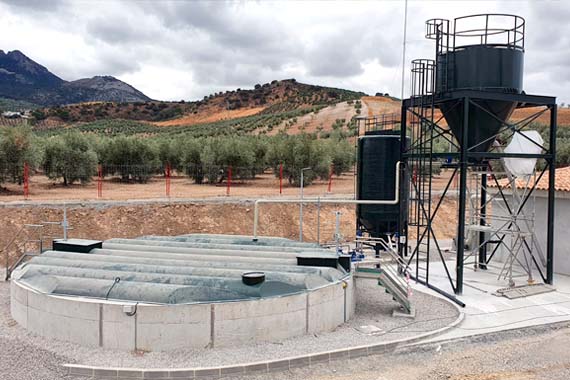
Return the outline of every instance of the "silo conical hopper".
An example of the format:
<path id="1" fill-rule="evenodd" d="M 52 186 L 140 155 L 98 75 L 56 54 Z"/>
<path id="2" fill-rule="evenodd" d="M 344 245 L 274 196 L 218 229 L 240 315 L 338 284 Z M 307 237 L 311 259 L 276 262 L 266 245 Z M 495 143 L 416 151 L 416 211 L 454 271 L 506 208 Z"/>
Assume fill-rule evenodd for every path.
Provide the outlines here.
<path id="1" fill-rule="evenodd" d="M 455 19 L 453 31 L 449 32 L 449 24 L 442 24 L 440 20 L 429 20 L 427 26 L 434 25 L 436 33 L 427 35 L 428 39 L 436 37 L 439 41 L 437 59 L 436 91 L 439 95 L 458 90 L 473 90 L 508 94 L 521 93 L 522 89 L 524 58 L 524 19 L 517 16 L 505 15 L 478 15 Z M 487 100 L 472 98 L 482 109 L 472 104 L 469 108 L 468 128 L 466 142 L 463 133 L 464 108 L 462 104 L 456 104 L 456 100 L 451 100 L 440 105 L 440 109 L 448 125 L 462 147 L 465 143 L 470 152 L 486 152 L 494 141 L 494 137 L 516 108 L 517 102 L 502 100 Z M 500 22 L 511 26 L 510 30 L 499 26 Z"/>

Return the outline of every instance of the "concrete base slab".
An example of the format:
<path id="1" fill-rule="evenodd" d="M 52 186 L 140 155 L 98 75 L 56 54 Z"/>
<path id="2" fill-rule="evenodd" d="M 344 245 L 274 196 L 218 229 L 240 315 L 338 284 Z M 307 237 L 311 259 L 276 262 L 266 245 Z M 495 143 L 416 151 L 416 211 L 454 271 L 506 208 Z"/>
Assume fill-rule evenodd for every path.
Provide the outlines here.
<path id="1" fill-rule="evenodd" d="M 497 279 L 501 268 L 490 263 L 487 270 L 479 270 L 475 271 L 466 266 L 464 272 L 464 289 L 463 294 L 456 297 L 467 305 L 463 310 L 465 317 L 462 325 L 426 342 L 433 342 L 472 336 L 494 332 L 566 321 L 570 321 L 570 276 L 557 274 L 554 279 L 556 290 L 540 294 L 536 294 L 531 297 L 524 297 L 513 299 L 493 296 L 497 289 L 508 287 L 507 281 Z M 441 262 L 435 262 L 430 265 L 430 283 L 444 291 L 453 293 Z M 413 283 L 413 287 L 438 297 L 437 294 L 422 285 Z M 448 268 L 455 268 L 455 261 L 450 259 L 447 263 Z M 537 273 L 535 278 L 540 277 Z"/>
<path id="2" fill-rule="evenodd" d="M 555 291 L 556 289 L 548 285 L 544 284 L 531 284 L 533 285 L 514 286 L 516 287 L 499 289 L 493 295 L 499 296 L 503 296 L 509 299 L 514 299 L 536 295 Z"/>

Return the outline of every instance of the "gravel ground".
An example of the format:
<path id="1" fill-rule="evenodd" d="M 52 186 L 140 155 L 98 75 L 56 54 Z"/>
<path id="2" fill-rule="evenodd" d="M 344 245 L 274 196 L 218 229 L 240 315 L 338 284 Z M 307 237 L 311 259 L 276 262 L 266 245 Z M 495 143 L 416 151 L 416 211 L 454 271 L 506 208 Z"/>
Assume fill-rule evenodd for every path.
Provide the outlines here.
<path id="1" fill-rule="evenodd" d="M 0 380 L 49 380 L 72 379 L 65 375 L 60 365 L 62 363 L 74 363 L 73 358 L 68 357 L 65 353 L 54 351 L 48 339 L 37 339 L 16 324 L 10 317 L 9 283 L 0 282 Z"/>
<path id="2" fill-rule="evenodd" d="M 226 377 L 225 380 L 260 380 L 264 379 L 279 380 L 546 380 L 570 380 L 570 358 L 567 353 L 570 342 L 570 328 L 568 323 L 564 323 L 484 335 L 472 338 L 445 343 L 419 346 L 402 349 L 390 354 L 378 355 L 346 361 L 336 361 L 329 365 L 320 365 L 309 368 L 302 368 L 284 372 L 277 372 L 266 375 L 239 377 Z"/>
<path id="3" fill-rule="evenodd" d="M 332 332 L 295 338 L 280 342 L 247 345 L 242 347 L 221 348 L 194 350 L 179 350 L 168 352 L 135 353 L 82 347 L 78 345 L 40 337 L 28 333 L 11 319 L 9 308 L 9 284 L 0 282 L 0 330 L 0 338 L 16 346 L 26 346 L 26 352 L 41 355 L 52 353 L 52 363 L 77 363 L 98 366 L 150 368 L 208 367 L 246 362 L 270 360 L 354 346 L 377 343 L 410 337 L 446 326 L 458 317 L 458 311 L 446 301 L 417 292 L 412 296 L 417 314 L 416 320 L 405 318 L 395 318 L 391 316 L 393 310 L 397 309 L 397 305 L 387 293 L 372 280 L 359 280 L 357 286 L 357 295 L 359 302 L 356 317 Z M 373 325 L 383 330 L 378 335 L 367 335 L 355 330 L 362 325 Z M 3 363 L 9 363 L 11 356 L 16 354 L 7 349 L 6 360 L 1 356 Z M 36 362 L 23 363 L 23 367 L 35 368 Z"/>
<path id="4" fill-rule="evenodd" d="M 490 334 L 439 344 L 422 345 L 404 348 L 392 353 L 345 361 L 265 375 L 241 377 L 227 377 L 226 380 L 260 380 L 264 379 L 281 380 L 539 380 L 570 380 L 570 358 L 567 353 L 570 345 L 570 323 L 557 324 Z M 96 356 L 99 364 L 114 365 L 103 361 L 118 355 L 123 361 L 165 364 L 167 356 L 176 364 L 182 362 L 186 365 L 193 364 L 183 359 L 194 360 L 191 352 L 177 352 L 170 355 L 155 353 L 150 353 L 140 357 L 127 353 L 86 349 L 73 345 L 32 336 L 11 320 L 9 310 L 9 287 L 4 283 L 0 283 L 0 378 L 8 380 L 40 379 L 45 380 L 76 380 L 72 378 L 64 376 L 59 367 L 60 363 L 85 362 L 88 356 Z M 388 302 L 381 299 L 369 283 L 359 286 L 359 293 L 368 302 L 360 305 L 359 314 L 352 325 L 344 326 L 332 333 L 322 335 L 318 340 L 324 348 L 326 342 L 334 342 L 333 335 L 352 329 L 353 336 L 359 337 L 358 344 L 363 343 L 373 338 L 355 333 L 353 327 L 360 323 L 378 321 L 385 321 L 391 325 L 384 325 L 385 331 L 405 325 L 411 321 L 389 321 L 377 316 L 392 310 Z M 316 337 L 307 337 L 273 345 L 269 344 L 250 347 L 245 350 L 204 350 L 212 359 L 219 360 L 220 355 L 247 351 L 247 358 L 254 361 L 259 351 L 268 350 L 268 356 L 279 355 L 277 349 L 297 343 L 297 352 L 304 349 L 303 342 L 317 341 Z M 416 301 L 424 297 L 424 308 L 441 301 L 415 294 Z M 428 321 L 401 329 L 409 333 Z M 402 333 L 394 331 L 383 336 L 393 338 Z M 442 311 L 430 310 L 430 315 L 435 318 Z M 379 298 L 375 303 L 370 300 L 370 293 Z"/>

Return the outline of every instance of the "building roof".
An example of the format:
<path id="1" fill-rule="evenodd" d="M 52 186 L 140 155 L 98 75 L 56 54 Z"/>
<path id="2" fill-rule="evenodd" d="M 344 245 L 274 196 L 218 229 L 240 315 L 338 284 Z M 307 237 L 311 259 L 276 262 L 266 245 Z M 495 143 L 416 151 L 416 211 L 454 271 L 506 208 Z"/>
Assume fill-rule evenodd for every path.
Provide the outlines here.
<path id="1" fill-rule="evenodd" d="M 570 165 L 569 167 L 557 168 L 555 172 L 555 190 L 563 192 L 570 192 Z M 549 175 L 549 171 L 545 171 L 545 172 L 537 183 L 536 188 L 538 190 L 545 190 L 545 191 L 549 189 L 548 182 Z M 526 181 L 517 178 L 516 183 L 517 189 L 524 189 L 527 185 Z M 502 188 L 510 188 L 507 178 L 503 178 L 498 181 Z M 494 181 L 489 182 L 489 187 L 497 187 Z M 532 188 L 533 181 L 532 179 L 527 186 Z"/>

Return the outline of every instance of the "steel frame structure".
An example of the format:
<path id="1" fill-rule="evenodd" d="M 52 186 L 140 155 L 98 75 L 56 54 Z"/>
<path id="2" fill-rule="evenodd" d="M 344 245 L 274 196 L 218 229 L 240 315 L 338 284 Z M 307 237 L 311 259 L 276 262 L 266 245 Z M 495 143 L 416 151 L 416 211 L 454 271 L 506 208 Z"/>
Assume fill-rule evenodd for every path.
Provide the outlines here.
<path id="1" fill-rule="evenodd" d="M 409 217 L 401 217 L 400 230 L 400 255 L 405 258 L 417 281 L 457 301 L 453 295 L 435 287 L 430 283 L 430 262 L 439 261 L 443 266 L 453 293 L 463 293 L 467 217 L 472 231 L 479 231 L 476 262 L 479 269 L 485 270 L 508 234 L 513 232 L 518 240 L 523 233 L 516 222 L 526 204 L 534 195 L 538 183 L 548 171 L 547 232 L 546 257 L 544 265 L 535 260 L 528 242 L 523 239 L 521 245 L 531 253 L 534 266 L 548 285 L 553 283 L 553 253 L 556 140 L 556 101 L 554 97 L 528 95 L 521 91 L 522 81 L 500 76 L 501 70 L 522 70 L 522 54 L 524 50 L 525 20 L 519 16 L 503 14 L 484 14 L 460 17 L 453 20 L 435 19 L 427 20 L 425 38 L 435 40 L 435 60 L 419 59 L 412 61 L 411 97 L 402 101 L 401 116 L 401 161 L 409 179 L 409 193 L 400 196 L 409 196 L 408 207 L 402 201 L 400 213 Z M 498 180 L 497 168 L 503 167 L 503 158 L 533 158 L 545 163 L 521 198 L 517 195 L 516 206 L 510 203 Z M 457 177 L 460 181 L 457 193 L 457 224 L 455 262 L 455 271 L 449 269 L 433 227 L 433 223 L 444 200 L 449 197 L 451 185 Z M 481 69 L 487 80 L 476 77 L 471 81 L 462 73 L 455 72 L 456 56 L 476 46 L 494 47 L 511 56 L 502 67 Z M 497 241 L 486 239 L 485 230 L 489 227 L 487 209 L 490 199 L 499 196 L 513 219 L 496 231 Z M 539 111 L 513 124 L 499 117 L 491 108 L 495 104 L 510 104 L 520 108 L 538 107 Z M 508 140 L 516 133 L 540 147 L 539 154 L 505 153 L 498 142 Z M 536 119 L 546 113 L 550 114 L 547 143 L 540 145 L 522 134 Z M 440 164 L 454 171 L 442 192 L 433 191 L 432 176 L 434 165 Z M 471 141 L 468 132 L 481 127 L 485 137 Z M 487 189 L 489 176 L 496 186 L 498 194 L 488 197 Z M 446 123 L 448 116 L 454 119 L 456 137 Z M 477 180 L 475 186 L 467 181 L 471 172 Z M 516 192 L 515 182 L 509 179 L 514 200 Z M 475 192 L 477 205 L 467 196 Z M 495 123 L 494 127 L 469 123 Z M 496 244 L 488 256 L 488 243 Z M 448 143 L 448 149 L 442 149 L 441 141 Z M 473 211 L 474 206 L 479 209 L 466 215 L 467 208 Z M 404 142 L 409 138 L 410 144 Z"/>
<path id="2" fill-rule="evenodd" d="M 411 138 L 411 146 L 401 145 L 402 163 L 410 178 L 410 194 L 401 194 L 409 197 L 409 210 L 401 209 L 401 214 L 408 213 L 408 222 L 401 223 L 400 236 L 407 238 L 407 243 L 400 246 L 400 254 L 408 259 L 408 265 L 415 271 L 414 276 L 416 280 L 430 287 L 430 262 L 434 261 L 430 254 L 433 248 L 445 270 L 454 294 L 462 294 L 464 282 L 465 237 L 467 198 L 467 180 L 469 171 L 493 171 L 492 164 L 503 158 L 535 158 L 546 163 L 520 201 L 523 207 L 535 192 L 539 180 L 548 172 L 546 269 L 534 260 L 534 264 L 543 281 L 549 284 L 553 284 L 555 168 L 556 150 L 557 106 L 554 97 L 470 90 L 461 90 L 435 93 L 433 72 L 436 68 L 433 61 L 417 60 L 412 63 L 412 94 L 417 94 L 403 101 L 401 112 L 401 141 Z M 476 127 L 468 125 L 470 108 L 475 107 L 489 114 L 501 123 L 501 128 L 492 138 L 499 138 L 501 134 L 508 133 L 508 138 L 525 130 L 541 115 L 549 112 L 548 140 L 539 154 L 507 153 L 493 149 L 487 152 L 477 152 L 473 150 L 481 143 L 471 146 L 459 144 L 447 126 L 443 125 L 445 117 L 439 106 L 445 102 L 453 102 L 453 107 L 463 107 L 463 136 L 467 136 L 468 129 Z M 455 278 L 448 267 L 440 245 L 433 229 L 433 223 L 444 200 L 449 195 L 451 184 L 457 175 L 459 179 L 457 210 L 458 224 L 456 237 Z M 541 107 L 532 115 L 515 123 L 503 122 L 484 106 L 486 100 L 518 102 L 517 108 Z M 453 169 L 453 173 L 437 201 L 432 190 L 432 171 L 434 163 L 444 159 L 448 161 L 442 166 Z M 487 175 L 482 175 L 480 185 L 481 203 L 479 212 L 481 225 L 486 224 L 487 198 Z M 498 244 L 491 254 L 487 255 L 487 243 L 479 247 L 479 267 L 484 270 L 495 254 Z M 445 139 L 450 145 L 449 152 L 436 152 L 433 147 L 437 139 Z M 510 203 L 496 176 L 492 174 L 491 179 L 495 182 L 499 195 L 508 208 Z M 499 240 L 505 239 L 505 234 Z"/>

